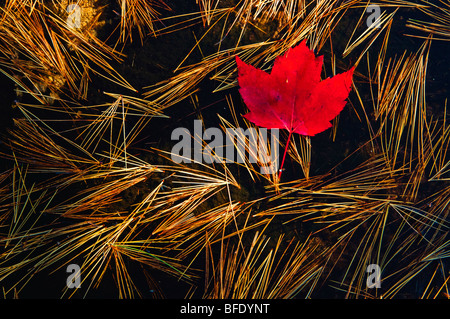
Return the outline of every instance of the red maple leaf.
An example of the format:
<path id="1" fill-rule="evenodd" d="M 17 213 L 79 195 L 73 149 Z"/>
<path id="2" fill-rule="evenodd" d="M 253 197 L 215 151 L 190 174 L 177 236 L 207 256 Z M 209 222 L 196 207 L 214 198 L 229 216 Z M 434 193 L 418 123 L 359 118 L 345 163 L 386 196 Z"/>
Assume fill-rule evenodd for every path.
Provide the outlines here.
<path id="1" fill-rule="evenodd" d="M 283 167 L 286 152 L 292 133 L 296 133 L 307 136 L 313 136 L 331 127 L 330 121 L 338 115 L 344 107 L 351 88 L 354 67 L 347 71 L 322 81 L 320 76 L 324 57 L 315 55 L 306 45 L 306 41 L 302 41 L 298 46 L 291 48 L 282 56 L 277 57 L 270 74 L 245 63 L 237 56 L 239 91 L 250 112 L 243 116 L 258 126 L 269 128 L 288 129 L 289 135 L 281 166 Z"/>

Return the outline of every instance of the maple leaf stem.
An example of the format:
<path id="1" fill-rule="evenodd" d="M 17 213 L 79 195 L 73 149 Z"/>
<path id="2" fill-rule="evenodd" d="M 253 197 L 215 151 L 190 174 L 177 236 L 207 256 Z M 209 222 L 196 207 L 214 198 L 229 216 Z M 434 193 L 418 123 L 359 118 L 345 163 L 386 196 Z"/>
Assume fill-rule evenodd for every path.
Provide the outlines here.
<path id="1" fill-rule="evenodd" d="M 289 134 L 286 144 L 283 157 L 282 160 L 278 178 L 280 179 L 281 177 L 283 167 L 285 159 L 289 145 L 292 134 L 292 131 L 289 131 Z"/>

